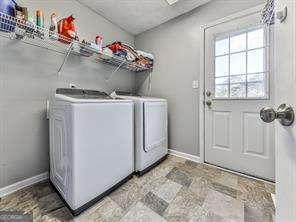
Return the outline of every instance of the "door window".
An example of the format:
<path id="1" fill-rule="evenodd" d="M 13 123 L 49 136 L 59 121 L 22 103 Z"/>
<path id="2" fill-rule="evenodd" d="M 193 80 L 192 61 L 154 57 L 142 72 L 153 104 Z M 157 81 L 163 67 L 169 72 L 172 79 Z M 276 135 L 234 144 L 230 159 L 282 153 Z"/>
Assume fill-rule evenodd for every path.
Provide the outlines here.
<path id="1" fill-rule="evenodd" d="M 215 39 L 215 86 L 215 98 L 220 99 L 265 99 L 269 97 L 268 93 L 268 47 L 267 40 L 268 38 L 266 29 L 262 27 L 257 28 L 240 30 L 240 32 L 225 34 L 222 36 L 217 36 Z"/>

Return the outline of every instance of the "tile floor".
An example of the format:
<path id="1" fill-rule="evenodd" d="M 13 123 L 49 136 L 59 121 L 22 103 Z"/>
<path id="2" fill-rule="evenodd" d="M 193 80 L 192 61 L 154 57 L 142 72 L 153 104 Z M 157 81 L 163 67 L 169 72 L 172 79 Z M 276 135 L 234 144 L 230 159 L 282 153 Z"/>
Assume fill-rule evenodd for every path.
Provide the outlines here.
<path id="1" fill-rule="evenodd" d="M 43 182 L 24 189 L 5 197 L 0 200 L 0 211 L 11 210 L 21 210 L 33 214 L 34 221 L 44 221 L 48 222 L 57 221 L 93 222 L 91 221 L 110 222 L 118 221 L 123 222 L 160 222 L 164 221 L 175 222 L 238 222 L 242 221 L 249 222 L 266 222 L 273 221 L 275 210 L 272 199 L 271 194 L 275 192 L 274 185 L 255 180 L 242 177 L 203 164 L 199 164 L 176 157 L 170 156 L 165 161 L 151 171 L 140 178 L 134 177 L 120 188 L 116 190 L 97 204 L 74 219 L 72 217 L 68 210 L 47 182 Z"/>

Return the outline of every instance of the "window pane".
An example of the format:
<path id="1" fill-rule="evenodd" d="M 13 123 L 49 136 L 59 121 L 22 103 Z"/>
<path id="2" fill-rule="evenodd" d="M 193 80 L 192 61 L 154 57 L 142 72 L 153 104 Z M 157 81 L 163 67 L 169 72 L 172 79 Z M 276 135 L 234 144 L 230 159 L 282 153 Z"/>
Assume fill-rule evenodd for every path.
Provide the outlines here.
<path id="1" fill-rule="evenodd" d="M 255 30 L 248 33 L 248 49 L 252 49 L 262 47 L 264 46 L 264 30 L 262 29 L 257 29 L 259 30 Z"/>
<path id="2" fill-rule="evenodd" d="M 229 38 L 225 38 L 227 39 L 224 39 L 216 41 L 215 48 L 215 54 L 216 56 L 223 55 L 229 53 Z"/>
<path id="3" fill-rule="evenodd" d="M 236 76 L 231 76 L 230 79 L 230 83 L 245 83 L 246 81 L 246 76 L 244 75 L 240 75 Z"/>
<path id="4" fill-rule="evenodd" d="M 216 77 L 223 76 L 228 76 L 229 69 L 228 66 L 229 66 L 228 55 L 224 56 L 216 57 L 215 64 L 215 75 Z"/>
<path id="5" fill-rule="evenodd" d="M 248 98 L 265 97 L 265 89 L 264 84 L 263 82 L 260 82 L 256 83 L 249 83 L 248 86 Z"/>
<path id="6" fill-rule="evenodd" d="M 246 54 L 244 51 L 243 53 L 239 53 L 230 55 L 230 75 L 235 75 L 242 74 L 246 73 Z"/>
<path id="7" fill-rule="evenodd" d="M 229 81 L 229 77 L 220 77 L 215 79 L 215 84 L 228 84 L 229 83 L 228 79 Z"/>
<path id="8" fill-rule="evenodd" d="M 264 80 L 264 74 L 251 74 L 253 75 L 248 75 L 248 82 L 259 82 L 257 81 L 263 82 Z"/>
<path id="9" fill-rule="evenodd" d="M 231 84 L 230 87 L 230 97 L 233 98 L 245 98 L 246 94 L 246 85 L 244 84 Z"/>
<path id="10" fill-rule="evenodd" d="M 231 53 L 241 51 L 246 50 L 246 33 L 244 33 L 242 34 L 230 37 L 230 51 Z"/>
<path id="11" fill-rule="evenodd" d="M 257 50 L 253 50 L 248 52 L 248 73 L 252 73 L 263 72 L 264 70 L 264 53 L 263 49 L 259 49 Z"/>
<path id="12" fill-rule="evenodd" d="M 215 90 L 215 97 L 218 98 L 228 98 L 228 85 L 216 85 Z"/>

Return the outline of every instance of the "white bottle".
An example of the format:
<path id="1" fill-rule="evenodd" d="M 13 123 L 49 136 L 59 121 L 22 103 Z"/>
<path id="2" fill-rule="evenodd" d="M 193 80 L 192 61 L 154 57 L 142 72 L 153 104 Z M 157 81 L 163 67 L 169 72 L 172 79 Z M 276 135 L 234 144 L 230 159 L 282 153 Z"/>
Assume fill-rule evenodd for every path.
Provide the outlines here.
<path id="1" fill-rule="evenodd" d="M 54 12 L 51 16 L 51 24 L 49 30 L 50 30 L 49 37 L 50 35 L 50 39 L 54 40 L 58 40 L 57 31 L 57 17 L 55 13 Z"/>

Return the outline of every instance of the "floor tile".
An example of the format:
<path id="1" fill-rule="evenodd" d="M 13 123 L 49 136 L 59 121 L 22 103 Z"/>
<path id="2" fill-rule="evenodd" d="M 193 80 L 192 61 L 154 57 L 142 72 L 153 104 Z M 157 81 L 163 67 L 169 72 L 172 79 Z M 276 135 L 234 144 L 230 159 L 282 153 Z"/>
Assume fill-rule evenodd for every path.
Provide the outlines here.
<path id="1" fill-rule="evenodd" d="M 197 207 L 195 210 L 195 211 L 189 222 L 230 222 L 227 219 L 210 211 L 208 211 L 204 209 L 201 207 Z"/>
<path id="2" fill-rule="evenodd" d="M 275 184 L 267 183 L 266 181 L 265 185 L 264 183 L 266 191 L 270 193 L 275 194 Z"/>
<path id="3" fill-rule="evenodd" d="M 261 188 L 256 188 L 254 187 L 250 188 L 250 186 L 247 192 L 243 192 L 239 194 L 238 195 L 237 199 L 241 201 L 246 205 L 249 207 L 260 209 L 265 212 L 272 214 L 276 213 L 275 212 L 275 209 L 273 201 L 270 193 L 267 192 Z"/>
<path id="4" fill-rule="evenodd" d="M 238 187 L 242 192 L 249 191 L 247 190 L 253 188 L 265 190 L 265 186 L 263 182 L 258 180 L 256 180 L 252 178 L 243 177 L 239 177 L 238 180 Z"/>
<path id="5" fill-rule="evenodd" d="M 178 163 L 185 163 L 187 160 L 183 158 L 177 156 L 171 155 L 169 155 L 165 161 L 165 162 Z"/>
<path id="6" fill-rule="evenodd" d="M 48 181 L 44 181 L 46 182 L 41 182 L 36 184 L 32 187 L 33 193 L 34 196 L 39 199 L 40 198 L 48 195 L 52 193 L 54 193 L 54 191 L 52 187 L 50 185 Z"/>
<path id="7" fill-rule="evenodd" d="M 84 212 L 73 220 L 76 222 L 84 222 L 88 221 L 103 222 L 116 222 L 120 220 L 124 214 L 124 213 L 123 209 L 116 204 L 111 198 L 107 197 L 101 201 L 91 208 Z"/>
<path id="8" fill-rule="evenodd" d="M 186 160 L 185 163 L 185 165 L 195 168 L 199 166 L 200 164 L 201 163 L 197 163 L 189 160 Z"/>
<path id="9" fill-rule="evenodd" d="M 179 191 L 182 187 L 181 185 L 170 180 L 167 180 L 166 182 L 158 187 L 158 189 L 154 189 L 153 193 L 164 200 L 168 203 L 170 203 L 175 197 Z"/>
<path id="10" fill-rule="evenodd" d="M 206 178 L 202 177 L 198 177 L 200 178 L 194 178 L 193 181 L 189 187 L 189 190 L 194 193 L 195 193 L 198 198 L 199 202 L 199 205 L 202 205 L 210 187 L 211 181 Z"/>
<path id="11" fill-rule="evenodd" d="M 214 180 L 220 177 L 222 173 L 222 170 L 210 165 L 206 164 L 202 164 L 202 168 L 203 176 Z"/>
<path id="12" fill-rule="evenodd" d="M 9 195 L 2 198 L 0 204 L 0 209 L 1 211 L 10 210 L 20 210 L 29 212 L 30 211 L 36 207 L 37 203 L 38 203 L 36 198 L 34 196 L 32 187 L 27 187 L 25 188 L 20 190 L 15 192 L 15 193 Z"/>
<path id="13" fill-rule="evenodd" d="M 120 221 L 121 222 L 165 222 L 165 219 L 160 216 L 148 207 L 143 204 L 144 203 L 138 202 L 137 204 L 130 209 L 127 213 Z"/>
<path id="14" fill-rule="evenodd" d="M 168 163 L 164 163 L 159 166 L 159 167 L 152 169 L 150 173 L 154 178 L 165 177 L 175 166 L 180 164 L 180 165 L 184 163 L 176 162 L 177 163 L 171 162 L 166 162 Z"/>
<path id="15" fill-rule="evenodd" d="M 186 187 L 189 187 L 192 181 L 192 179 L 187 175 L 189 174 L 185 174 L 187 173 L 183 171 L 175 167 L 175 168 L 172 169 L 166 177 L 169 179 Z"/>
<path id="16" fill-rule="evenodd" d="M 141 193 L 142 191 L 144 195 L 148 193 L 148 192 L 152 192 L 158 189 L 167 181 L 167 178 L 162 176 L 158 177 L 152 177 L 154 176 L 143 178 L 143 176 L 135 179 L 135 183 L 136 183 L 140 186 L 141 190 Z M 143 181 L 144 180 L 146 181 Z"/>
<path id="17" fill-rule="evenodd" d="M 106 198 L 106 200 L 94 213 L 98 215 L 97 218 L 97 220 L 107 222 L 115 222 L 120 220 L 124 214 L 124 213 L 123 209 L 116 204 L 111 198 Z"/>
<path id="18" fill-rule="evenodd" d="M 130 181 L 129 181 L 120 187 L 109 195 L 111 199 L 117 203 L 123 210 L 127 210 L 128 209 L 136 202 L 141 199 L 144 195 L 141 190 L 141 187 L 138 185 L 132 180 Z"/>
<path id="19" fill-rule="evenodd" d="M 163 214 L 165 218 L 169 221 L 174 221 L 172 222 L 178 221 L 182 222 L 187 221 L 189 221 L 195 211 L 195 208 L 200 205 L 199 204 L 200 202 L 199 197 L 189 190 L 184 187 L 182 187 L 182 188 Z"/>
<path id="20" fill-rule="evenodd" d="M 200 177 L 204 176 L 204 172 L 203 169 L 202 164 L 197 163 L 187 160 L 184 164 L 178 165 L 177 168 L 183 171 L 192 178 L 196 177 Z"/>
<path id="21" fill-rule="evenodd" d="M 242 222 L 244 221 L 244 207 L 243 203 L 229 196 L 214 190 L 209 190 L 209 191 L 202 207 L 220 216 L 229 220 L 229 221 Z"/>
<path id="22" fill-rule="evenodd" d="M 211 188 L 215 190 L 230 196 L 234 198 L 238 197 L 237 196 L 237 190 L 234 189 L 230 187 L 222 185 L 222 184 L 214 182 L 213 181 L 210 185 Z"/>
<path id="23" fill-rule="evenodd" d="M 42 217 L 42 221 L 45 222 L 70 222 L 74 221 L 74 219 L 72 215 L 69 210 L 65 207 L 63 207 L 55 211 L 50 212 L 50 213 L 43 216 Z"/>
<path id="24" fill-rule="evenodd" d="M 155 212 L 159 214 L 160 215 L 162 215 L 164 211 L 165 211 L 169 204 L 164 200 L 157 196 L 151 192 L 150 192 L 145 195 L 145 196 L 142 200 L 143 203 Z"/>
<path id="25" fill-rule="evenodd" d="M 62 201 L 56 193 L 52 193 L 39 199 L 38 204 L 38 206 L 42 214 L 46 214 L 50 212 L 58 209 L 63 207 L 64 205 Z"/>
<path id="26" fill-rule="evenodd" d="M 36 184 L 18 191 L 5 197 L 0 200 L 0 210 L 15 210 L 22 211 L 33 214 L 34 222 L 73 222 L 104 222 L 131 221 L 152 221 L 185 222 L 189 221 L 194 222 L 225 222 L 242 221 L 243 218 L 247 222 L 261 222 L 272 221 L 275 213 L 275 208 L 271 196 L 276 188 L 271 184 L 233 174 L 205 164 L 200 164 L 177 157 L 169 156 L 165 161 L 147 173 L 140 177 L 134 177 L 109 195 L 77 217 L 73 218 L 69 211 L 47 181 Z M 241 217 L 236 215 L 240 212 Z"/>
<path id="27" fill-rule="evenodd" d="M 244 222 L 273 222 L 273 218 L 271 214 L 263 212 L 263 211 L 258 209 L 246 206 L 245 205 L 244 216 Z"/>
<path id="28" fill-rule="evenodd" d="M 238 190 L 238 176 L 232 173 L 230 173 L 225 171 L 223 172 L 222 170 L 220 178 L 214 179 L 216 182 L 234 189 Z"/>
<path id="29" fill-rule="evenodd" d="M 108 202 L 109 197 L 106 197 L 104 198 L 85 211 L 84 211 L 79 215 L 74 218 L 74 222 L 78 222 L 93 221 L 99 221 L 101 220 L 100 216 L 97 212 L 97 210 L 107 202 Z"/>

